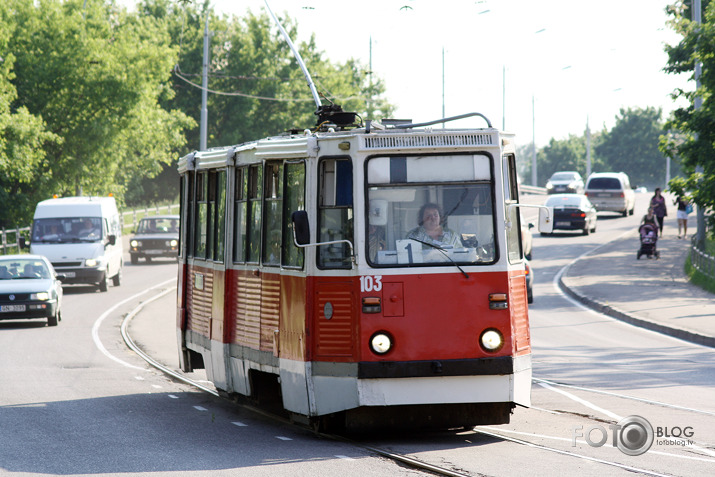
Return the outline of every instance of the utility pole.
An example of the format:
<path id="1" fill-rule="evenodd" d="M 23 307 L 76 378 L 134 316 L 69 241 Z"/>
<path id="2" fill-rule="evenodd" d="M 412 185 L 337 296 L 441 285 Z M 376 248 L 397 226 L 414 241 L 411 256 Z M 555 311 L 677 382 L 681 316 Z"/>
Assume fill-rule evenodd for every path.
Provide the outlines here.
<path id="1" fill-rule="evenodd" d="M 207 100 L 208 78 L 209 50 L 209 13 L 207 12 L 206 16 L 203 49 L 202 87 L 202 101 L 200 123 L 200 143 L 199 150 L 207 150 Z"/>
<path id="2" fill-rule="evenodd" d="M 536 152 L 535 121 L 535 99 L 533 94 L 532 97 L 532 136 L 533 140 L 532 145 L 532 186 L 537 187 L 537 156 Z"/>
<path id="3" fill-rule="evenodd" d="M 445 109 L 445 55 L 444 46 L 442 49 L 442 118 L 446 118 Z M 444 121 L 442 125 L 443 130 L 446 127 Z"/>
<path id="4" fill-rule="evenodd" d="M 586 165 L 586 180 L 590 176 L 591 172 L 591 135 L 588 117 L 587 116 L 586 133 L 587 148 Z"/>

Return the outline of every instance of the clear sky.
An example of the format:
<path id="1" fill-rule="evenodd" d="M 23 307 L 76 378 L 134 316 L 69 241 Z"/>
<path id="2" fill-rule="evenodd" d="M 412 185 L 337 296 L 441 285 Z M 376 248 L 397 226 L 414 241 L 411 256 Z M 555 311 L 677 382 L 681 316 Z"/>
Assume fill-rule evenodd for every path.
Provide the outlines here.
<path id="1" fill-rule="evenodd" d="M 517 133 L 518 144 L 530 144 L 535 130 L 536 144 L 543 147 L 552 137 L 563 139 L 570 134 L 583 135 L 588 120 L 592 131 L 613 126 L 621 107 L 661 107 L 666 117 L 675 107 L 670 95 L 675 88 L 693 89 L 688 77 L 667 75 L 662 70 L 667 58 L 662 46 L 677 43 L 678 38 L 666 24 L 665 7 L 675 0 L 601 0 L 595 1 L 547 0 L 268 0 L 272 9 L 278 15 L 287 13 L 298 22 L 300 41 L 315 33 L 317 45 L 332 61 L 343 61 L 350 57 L 361 59 L 367 65 L 372 59 L 372 71 L 385 81 L 387 99 L 397 106 L 396 117 L 421 122 L 441 118 L 443 107 L 447 117 L 475 111 L 485 114 L 495 126 Z M 258 11 L 265 6 L 264 0 L 212 0 L 216 12 L 240 15 L 248 9 Z M 455 124 L 459 126 L 482 126 L 481 119 L 471 119 Z"/>

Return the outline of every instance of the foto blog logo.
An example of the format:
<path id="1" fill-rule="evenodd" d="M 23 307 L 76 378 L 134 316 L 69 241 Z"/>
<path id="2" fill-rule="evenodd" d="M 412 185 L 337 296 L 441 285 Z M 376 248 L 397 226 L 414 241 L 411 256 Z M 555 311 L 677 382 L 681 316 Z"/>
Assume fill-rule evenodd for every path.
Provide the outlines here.
<path id="1" fill-rule="evenodd" d="M 616 424 L 609 424 L 608 427 L 611 431 L 611 440 L 613 447 L 617 447 L 622 453 L 632 456 L 637 456 L 642 454 L 649 450 L 653 443 L 654 437 L 654 431 L 652 425 L 644 417 L 632 415 L 622 419 Z M 593 425 L 584 430 L 584 426 L 577 426 L 573 428 L 572 444 L 575 448 L 577 438 L 582 437 L 592 447 L 602 447 L 609 439 L 609 434 L 606 428 L 600 425 Z"/>

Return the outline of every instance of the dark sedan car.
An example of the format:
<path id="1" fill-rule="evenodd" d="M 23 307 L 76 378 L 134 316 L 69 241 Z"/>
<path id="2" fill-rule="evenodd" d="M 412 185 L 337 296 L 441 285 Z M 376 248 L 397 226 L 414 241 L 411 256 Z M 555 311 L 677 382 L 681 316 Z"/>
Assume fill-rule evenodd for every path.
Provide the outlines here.
<path id="1" fill-rule="evenodd" d="M 153 216 L 142 218 L 139 223 L 134 236 L 130 241 L 130 255 L 132 264 L 137 264 L 140 258 L 144 258 L 149 263 L 153 258 L 164 257 L 177 258 L 178 254 L 179 226 L 179 215 L 167 215 L 165 216 Z"/>
<path id="2" fill-rule="evenodd" d="M 533 303 L 533 283 L 534 279 L 532 270 L 529 261 L 525 259 L 525 272 L 526 276 L 527 294 L 527 301 L 529 304 Z"/>
<path id="3" fill-rule="evenodd" d="M 60 279 L 63 275 L 57 275 L 48 259 L 43 256 L 35 255 L 6 255 L 0 257 L 0 320 L 33 319 L 47 319 L 48 326 L 56 326 L 61 318 L 60 312 L 63 293 Z"/>
<path id="4" fill-rule="evenodd" d="M 554 209 L 554 230 L 580 230 L 585 235 L 596 231 L 597 221 L 597 211 L 586 196 L 578 194 L 557 194 L 548 198 L 545 205 Z"/>

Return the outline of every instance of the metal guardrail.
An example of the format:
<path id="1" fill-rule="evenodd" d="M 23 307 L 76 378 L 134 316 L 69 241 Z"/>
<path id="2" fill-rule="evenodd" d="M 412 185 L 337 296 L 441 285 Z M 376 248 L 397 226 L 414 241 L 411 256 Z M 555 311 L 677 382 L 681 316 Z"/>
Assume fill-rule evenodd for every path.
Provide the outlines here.
<path id="1" fill-rule="evenodd" d="M 715 280 L 715 257 L 706 253 L 698 248 L 697 243 L 696 236 L 691 237 L 691 262 L 694 268 L 695 268 L 701 273 Z"/>
<path id="2" fill-rule="evenodd" d="M 146 216 L 153 215 L 160 215 L 164 214 L 169 215 L 178 214 L 180 209 L 179 204 L 171 204 L 171 205 L 151 207 L 152 208 L 136 209 L 121 213 L 122 228 L 125 233 L 135 229 L 140 219 Z M 127 216 L 130 216 L 131 222 L 127 223 Z M 129 231 L 125 230 L 129 227 Z"/>
<path id="3" fill-rule="evenodd" d="M 545 195 L 546 193 L 546 188 L 542 187 L 538 187 L 526 185 L 519 185 L 519 190 L 521 193 L 530 194 Z"/>
<path id="4" fill-rule="evenodd" d="M 19 240 L 23 233 L 29 234 L 30 230 L 30 227 L 23 227 L 25 228 L 9 229 L 2 228 L 0 232 L 0 254 L 4 255 L 14 253 L 19 253 L 20 249 Z"/>

